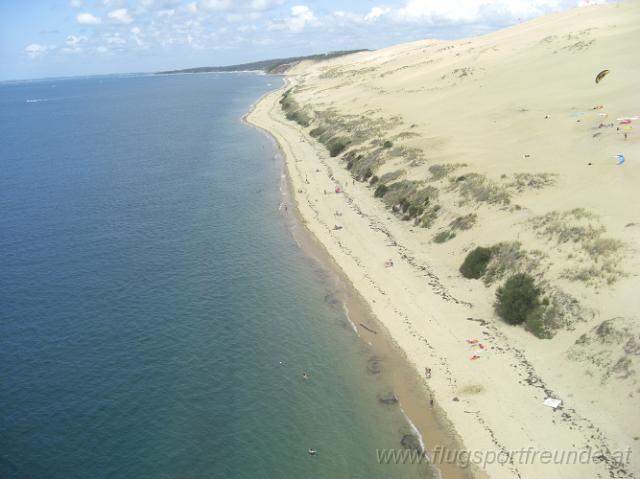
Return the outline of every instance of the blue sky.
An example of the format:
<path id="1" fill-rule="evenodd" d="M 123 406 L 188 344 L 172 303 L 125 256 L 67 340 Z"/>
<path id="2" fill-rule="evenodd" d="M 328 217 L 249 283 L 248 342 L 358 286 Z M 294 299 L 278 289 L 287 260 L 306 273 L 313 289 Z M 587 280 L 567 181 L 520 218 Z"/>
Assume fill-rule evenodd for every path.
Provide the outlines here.
<path id="1" fill-rule="evenodd" d="M 397 43 L 425 38 L 455 38 L 483 33 L 543 14 L 602 0 L 246 0 L 0 0 L 0 80 L 59 76 L 152 71 L 200 66 L 233 64 L 271 58 L 317 53 L 341 49 L 368 48 L 375 49 Z"/>

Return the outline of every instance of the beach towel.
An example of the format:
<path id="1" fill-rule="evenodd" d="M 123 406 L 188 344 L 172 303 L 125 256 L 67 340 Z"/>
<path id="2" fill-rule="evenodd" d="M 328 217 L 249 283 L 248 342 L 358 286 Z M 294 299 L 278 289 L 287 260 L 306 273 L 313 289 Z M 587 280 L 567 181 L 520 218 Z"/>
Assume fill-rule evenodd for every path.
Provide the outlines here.
<path id="1" fill-rule="evenodd" d="M 546 398 L 543 403 L 546 406 L 556 409 L 563 402 L 559 399 L 549 398 Z"/>

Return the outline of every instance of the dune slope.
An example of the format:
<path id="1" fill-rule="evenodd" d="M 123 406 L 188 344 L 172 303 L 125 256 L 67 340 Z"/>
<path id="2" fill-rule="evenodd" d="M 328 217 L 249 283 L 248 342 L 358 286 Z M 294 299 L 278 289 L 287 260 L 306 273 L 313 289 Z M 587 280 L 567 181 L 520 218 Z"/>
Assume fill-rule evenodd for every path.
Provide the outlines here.
<path id="1" fill-rule="evenodd" d="M 640 189 L 640 1 L 580 8 L 528 22 L 481 37 L 452 41 L 427 40 L 317 63 L 302 62 L 290 71 L 288 88 L 265 97 L 250 116 L 251 122 L 272 132 L 284 151 L 299 210 L 307 225 L 337 261 L 417 369 L 432 368 L 428 386 L 468 450 L 513 452 L 529 448 L 539 451 L 599 451 L 600 459 L 584 464 L 548 464 L 539 457 L 511 456 L 511 462 L 475 465 L 475 474 L 496 477 L 639 477 L 640 471 L 639 445 L 640 291 Z M 523 325 L 513 326 L 499 318 L 494 308 L 497 289 L 515 273 L 527 273 L 540 290 L 539 303 Z M 465 279 L 459 269 L 468 253 L 478 246 L 489 248 L 490 258 L 481 279 Z M 556 410 L 542 404 L 547 397 L 563 400 Z M 610 72 L 597 84 L 596 75 L 606 68 Z M 616 453 L 631 449 L 629 457 Z"/>

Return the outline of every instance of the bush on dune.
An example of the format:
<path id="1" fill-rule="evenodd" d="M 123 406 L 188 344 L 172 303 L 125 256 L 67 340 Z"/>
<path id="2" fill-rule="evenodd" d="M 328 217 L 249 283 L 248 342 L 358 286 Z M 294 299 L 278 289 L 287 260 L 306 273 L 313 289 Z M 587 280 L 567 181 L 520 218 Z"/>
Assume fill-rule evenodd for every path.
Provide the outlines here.
<path id="1" fill-rule="evenodd" d="M 507 279 L 504 285 L 497 290 L 495 308 L 497 315 L 508 323 L 516 325 L 524 323 L 541 305 L 540 298 L 541 291 L 535 284 L 534 278 L 525 273 L 517 273 Z"/>
<path id="2" fill-rule="evenodd" d="M 305 128 L 310 126 L 311 120 L 305 112 L 301 110 L 286 113 L 286 118 L 291 121 L 294 121 Z"/>
<path id="3" fill-rule="evenodd" d="M 379 198 L 383 197 L 387 192 L 388 191 L 388 187 L 384 184 L 380 184 L 376 189 L 374 193 L 374 197 Z"/>
<path id="4" fill-rule="evenodd" d="M 315 128 L 310 131 L 310 135 L 315 138 L 317 138 L 324 134 L 326 130 L 322 127 L 321 128 L 320 126 Z"/>
<path id="5" fill-rule="evenodd" d="M 349 144 L 349 139 L 342 137 L 334 137 L 327 142 L 326 146 L 329 151 L 331 157 L 336 157 L 346 149 Z"/>
<path id="6" fill-rule="evenodd" d="M 460 268 L 460 272 L 465 278 L 472 279 L 480 279 L 485 273 L 490 260 L 491 260 L 493 252 L 492 248 L 477 247 L 468 254 Z"/>
<path id="7" fill-rule="evenodd" d="M 287 119 L 290 121 L 294 121 L 305 128 L 310 126 L 311 122 L 311 119 L 307 112 L 302 109 L 291 95 L 291 90 L 287 90 L 282 96 L 280 103 Z"/>
<path id="8" fill-rule="evenodd" d="M 450 230 L 446 230 L 436 234 L 434 237 L 434 242 L 437 243 L 443 243 L 449 240 L 454 238 L 456 235 L 455 231 Z"/>
<path id="9" fill-rule="evenodd" d="M 550 339 L 554 336 L 554 332 L 550 325 L 553 312 L 552 308 L 545 309 L 540 306 L 528 315 L 525 324 L 525 329 L 540 339 Z"/>

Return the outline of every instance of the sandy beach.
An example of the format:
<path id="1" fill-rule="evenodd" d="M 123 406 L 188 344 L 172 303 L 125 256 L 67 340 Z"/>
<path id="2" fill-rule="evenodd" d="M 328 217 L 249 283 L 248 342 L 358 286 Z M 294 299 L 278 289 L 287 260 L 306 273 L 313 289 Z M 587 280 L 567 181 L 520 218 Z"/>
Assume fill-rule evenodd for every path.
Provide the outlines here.
<path id="1" fill-rule="evenodd" d="M 404 352 L 390 335 L 384 324 L 374 314 L 367 301 L 354 286 L 347 275 L 319 240 L 306 226 L 306 222 L 295 200 L 293 177 L 287 174 L 288 166 L 284 155 L 280 157 L 283 165 L 282 205 L 288 205 L 283 214 L 290 216 L 289 229 L 299 247 L 324 270 L 331 285 L 331 297 L 327 299 L 342 308 L 353 330 L 367 347 L 368 361 L 367 367 L 374 367 L 379 381 L 389 386 L 388 395 L 396 402 L 393 407 L 400 407 L 408 422 L 410 430 L 416 428 L 412 433 L 425 449 L 432 445 L 440 445 L 450 451 L 462 450 L 462 441 L 442 410 L 421 374 L 417 371 Z M 468 466 L 451 461 L 442 461 L 433 472 L 436 477 L 446 477 L 452 479 L 468 479 L 475 476 Z M 256 108 L 271 93 L 264 96 L 253 105 L 248 113 L 243 116 L 242 121 L 259 129 L 274 142 L 274 147 L 282 152 L 279 143 L 270 131 L 249 120 L 255 112 Z M 422 457 L 421 461 L 429 460 Z"/>
<path id="2" fill-rule="evenodd" d="M 483 459 L 470 469 L 478 477 L 637 477 L 640 472 L 638 398 L 638 311 L 640 219 L 638 213 L 640 100 L 639 3 L 630 2 L 580 8 L 538 19 L 480 37 L 455 41 L 427 40 L 317 63 L 301 63 L 288 72 L 288 86 L 264 97 L 247 118 L 249 122 L 271 133 L 284 154 L 295 202 L 307 229 L 317 238 L 421 376 L 427 367 L 432 375 L 424 380 L 432 394 L 443 422 L 451 425 L 468 453 L 479 451 Z M 521 271 L 531 274 L 544 289 L 555 314 L 541 340 L 524 327 L 508 325 L 494 313 L 495 291 L 510 274 Z M 496 246 L 510 262 L 493 264 L 492 279 L 466 280 L 458 271 L 466 255 L 476 246 Z M 410 216 L 403 204 L 423 190 L 438 201 Z M 590 450 L 597 460 L 559 460 L 557 454 Z M 402 193 L 393 200 L 373 197 L 380 184 Z M 295 103 L 288 120 L 280 102 L 286 89 Z M 562 400 L 557 410 L 543 404 L 546 398 Z M 608 74 L 597 84 L 594 77 L 606 68 Z M 490 459 L 501 453 L 510 460 Z M 330 149 L 344 138 L 343 148 Z M 544 451 L 556 456 L 543 460 Z"/>

